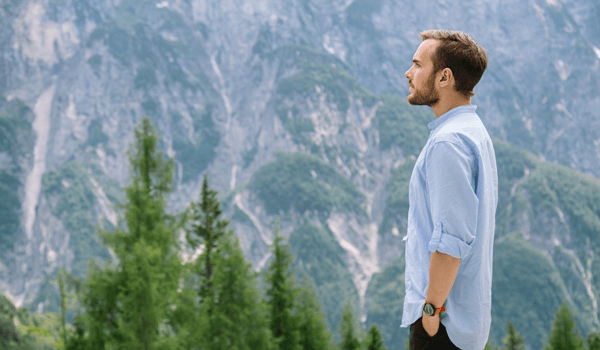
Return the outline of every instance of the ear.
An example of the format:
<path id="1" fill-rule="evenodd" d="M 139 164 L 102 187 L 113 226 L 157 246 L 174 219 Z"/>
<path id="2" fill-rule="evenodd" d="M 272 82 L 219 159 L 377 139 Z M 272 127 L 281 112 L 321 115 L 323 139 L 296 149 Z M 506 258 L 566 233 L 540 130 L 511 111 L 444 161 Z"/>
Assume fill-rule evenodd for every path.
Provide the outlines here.
<path id="1" fill-rule="evenodd" d="M 454 79 L 453 74 L 450 68 L 445 68 L 439 73 L 441 74 L 439 79 L 441 88 L 442 87 L 446 87 L 447 85 L 452 83 L 453 86 L 453 81 Z"/>

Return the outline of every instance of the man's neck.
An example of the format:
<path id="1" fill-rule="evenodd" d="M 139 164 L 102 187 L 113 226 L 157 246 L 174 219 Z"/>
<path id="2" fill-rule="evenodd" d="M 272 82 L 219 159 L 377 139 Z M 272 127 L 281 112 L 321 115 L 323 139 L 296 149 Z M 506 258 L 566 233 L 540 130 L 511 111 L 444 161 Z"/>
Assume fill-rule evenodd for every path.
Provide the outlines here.
<path id="1" fill-rule="evenodd" d="M 435 114 L 437 119 L 438 118 L 454 108 L 465 105 L 471 105 L 471 99 L 469 96 L 468 98 L 454 99 L 449 99 L 445 101 L 440 100 L 437 105 L 431 107 Z"/>

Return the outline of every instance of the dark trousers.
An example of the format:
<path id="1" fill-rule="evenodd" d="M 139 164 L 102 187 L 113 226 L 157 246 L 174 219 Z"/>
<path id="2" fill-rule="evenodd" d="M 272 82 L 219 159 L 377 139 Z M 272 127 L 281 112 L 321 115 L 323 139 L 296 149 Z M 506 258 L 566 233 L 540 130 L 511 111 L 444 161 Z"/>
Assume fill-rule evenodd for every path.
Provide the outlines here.
<path id="1" fill-rule="evenodd" d="M 442 350 L 449 350 L 460 349 L 454 345 L 449 338 L 444 325 L 440 323 L 439 329 L 435 336 L 429 336 L 423 327 L 422 321 L 422 317 L 421 317 L 411 325 L 409 331 L 409 350 L 427 350 L 431 349 Z"/>

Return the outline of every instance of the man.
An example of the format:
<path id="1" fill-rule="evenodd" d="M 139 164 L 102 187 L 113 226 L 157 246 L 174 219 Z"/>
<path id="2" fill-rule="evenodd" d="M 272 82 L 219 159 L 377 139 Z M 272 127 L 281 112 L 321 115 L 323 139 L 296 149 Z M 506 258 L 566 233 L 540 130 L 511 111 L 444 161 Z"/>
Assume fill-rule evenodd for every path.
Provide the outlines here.
<path id="1" fill-rule="evenodd" d="M 414 166 L 409 187 L 409 208 L 405 256 L 406 260 L 405 280 L 406 290 L 401 328 L 410 326 L 410 349 L 483 349 L 488 339 L 491 321 L 491 291 L 495 214 L 498 198 L 498 183 L 495 154 L 492 142 L 484 126 L 475 111 L 477 106 L 471 104 L 472 91 L 487 67 L 487 54 L 468 34 L 456 31 L 429 30 L 420 34 L 422 41 L 413 58 L 413 65 L 405 74 L 410 87 L 407 99 L 411 105 L 430 105 L 437 118 L 429 123 L 430 135 Z"/>

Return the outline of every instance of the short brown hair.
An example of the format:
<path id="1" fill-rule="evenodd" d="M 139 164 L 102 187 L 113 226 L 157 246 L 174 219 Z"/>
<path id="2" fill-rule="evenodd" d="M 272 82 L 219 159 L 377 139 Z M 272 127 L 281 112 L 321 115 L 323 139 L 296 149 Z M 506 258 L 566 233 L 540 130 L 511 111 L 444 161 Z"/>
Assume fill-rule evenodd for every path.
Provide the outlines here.
<path id="1" fill-rule="evenodd" d="M 487 55 L 484 49 L 480 46 L 467 34 L 461 31 L 439 30 L 428 30 L 420 33 L 422 40 L 433 39 L 440 40 L 431 57 L 433 62 L 433 70 L 432 75 L 447 67 L 451 70 L 455 78 L 455 90 L 468 97 L 473 96 L 474 92 L 472 91 L 481 78 L 487 66 Z"/>

